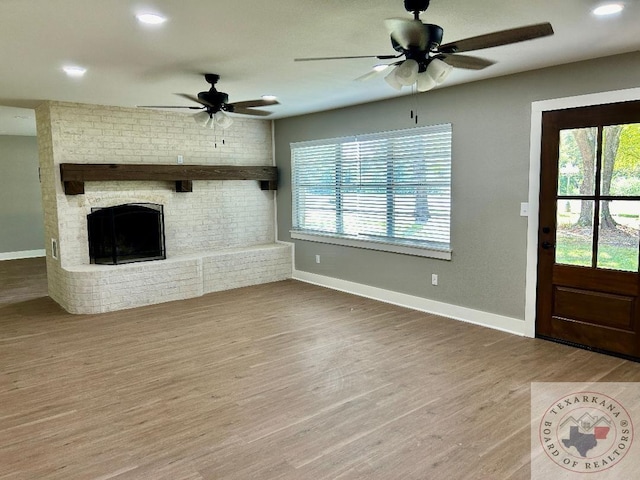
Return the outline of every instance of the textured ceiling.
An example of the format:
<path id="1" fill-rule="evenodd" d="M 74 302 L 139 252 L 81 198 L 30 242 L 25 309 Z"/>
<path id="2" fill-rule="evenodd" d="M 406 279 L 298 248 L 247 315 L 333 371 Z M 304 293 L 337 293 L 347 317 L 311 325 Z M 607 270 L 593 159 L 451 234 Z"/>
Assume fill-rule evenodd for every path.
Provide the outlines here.
<path id="1" fill-rule="evenodd" d="M 232 102 L 258 98 L 265 93 L 277 95 L 282 105 L 268 108 L 279 118 L 382 99 L 409 93 L 408 87 L 401 93 L 390 88 L 381 77 L 365 82 L 352 81 L 377 63 L 375 59 L 338 60 L 321 62 L 293 62 L 295 57 L 394 54 L 383 20 L 390 17 L 410 17 L 400 0 L 244 0 L 150 0 L 143 2 L 128 0 L 1 0 L 0 5 L 0 105 L 31 108 L 46 99 L 131 107 L 144 104 L 177 105 L 190 104 L 174 94 L 180 92 L 194 94 L 209 87 L 199 74 L 210 71 L 222 75 L 218 88 L 228 93 Z M 556 33 L 553 37 L 472 52 L 499 63 L 482 71 L 454 70 L 442 87 L 559 64 L 639 50 L 640 3 L 636 0 L 627 0 L 624 14 L 598 20 L 589 11 L 597 3 L 589 0 L 432 0 L 430 8 L 421 17 L 422 21 L 444 27 L 444 42 L 534 23 L 551 21 Z M 0 109 L 0 134 L 19 134 L 25 131 L 24 114 Z M 133 16 L 142 10 L 162 12 L 169 20 L 160 27 L 142 27 Z M 79 64 L 89 69 L 83 79 L 70 79 L 60 69 L 66 64 Z"/>

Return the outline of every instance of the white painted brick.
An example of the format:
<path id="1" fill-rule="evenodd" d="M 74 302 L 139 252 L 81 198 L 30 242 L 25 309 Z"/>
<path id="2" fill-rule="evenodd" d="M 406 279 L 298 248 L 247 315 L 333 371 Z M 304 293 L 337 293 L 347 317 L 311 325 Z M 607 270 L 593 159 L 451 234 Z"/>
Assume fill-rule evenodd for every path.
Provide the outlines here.
<path id="1" fill-rule="evenodd" d="M 59 239 L 60 262 L 47 258 L 50 296 L 68 310 L 77 313 L 95 313 L 200 295 L 206 292 L 291 277 L 291 256 L 288 246 L 275 245 L 274 194 L 260 190 L 257 182 L 225 181 L 194 181 L 194 193 L 174 193 L 171 182 L 87 182 L 84 196 L 68 197 L 62 192 L 58 164 L 65 162 L 90 163 L 174 163 L 178 153 L 190 164 L 272 165 L 270 123 L 262 120 L 239 119 L 224 133 L 202 128 L 195 124 L 190 114 L 53 102 L 47 102 L 37 109 L 37 118 L 46 236 Z M 167 260 L 119 266 L 89 266 L 86 215 L 94 208 L 133 202 L 150 202 L 164 205 Z M 255 246 L 270 243 L 269 249 Z"/>

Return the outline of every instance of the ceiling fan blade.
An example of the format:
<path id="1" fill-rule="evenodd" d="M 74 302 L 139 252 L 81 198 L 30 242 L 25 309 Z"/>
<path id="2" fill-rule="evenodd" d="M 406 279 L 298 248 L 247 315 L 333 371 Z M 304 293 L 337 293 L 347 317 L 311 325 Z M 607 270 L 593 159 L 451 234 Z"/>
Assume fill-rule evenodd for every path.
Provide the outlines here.
<path id="1" fill-rule="evenodd" d="M 401 46 L 406 50 L 412 47 L 417 47 L 421 50 L 425 49 L 428 43 L 428 35 L 424 25 L 420 20 L 413 20 L 402 18 L 391 18 L 384 21 L 385 25 L 391 37 Z"/>
<path id="2" fill-rule="evenodd" d="M 361 76 L 354 79 L 354 81 L 366 81 L 381 75 L 384 75 L 389 69 L 398 65 L 403 62 L 393 62 L 395 63 L 384 65 L 378 65 L 374 67 L 368 72 Z"/>
<path id="3" fill-rule="evenodd" d="M 167 109 L 171 108 L 188 109 L 200 110 L 205 108 L 205 106 L 173 106 L 153 105 L 136 105 L 137 108 L 150 108 Z"/>
<path id="4" fill-rule="evenodd" d="M 500 31 L 469 38 L 446 44 L 440 46 L 439 51 L 443 53 L 453 53 L 470 51 L 505 45 L 548 36 L 554 33 L 553 29 L 550 23 L 546 22 L 507 30 Z"/>
<path id="5" fill-rule="evenodd" d="M 230 112 L 232 113 L 249 115 L 258 116 L 267 116 L 272 114 L 272 112 L 262 110 L 235 106 L 238 104 L 232 104 L 234 109 Z"/>
<path id="6" fill-rule="evenodd" d="M 388 66 L 383 69 L 378 70 L 376 69 L 372 69 L 368 72 L 361 76 L 354 79 L 354 81 L 366 81 L 370 79 L 374 78 L 382 74 L 387 70 Z"/>
<path id="7" fill-rule="evenodd" d="M 200 99 L 196 96 L 195 95 L 180 93 L 175 94 L 178 95 L 184 98 L 186 98 L 193 101 L 205 106 L 214 107 L 215 109 L 215 106 L 207 102 Z"/>
<path id="8" fill-rule="evenodd" d="M 264 106 L 277 105 L 280 103 L 276 100 L 255 99 L 257 100 L 252 100 L 239 102 L 235 102 L 231 104 L 234 108 L 236 112 L 238 108 L 245 108 L 249 107 Z"/>
<path id="9" fill-rule="evenodd" d="M 371 58 L 375 58 L 384 60 L 389 59 L 397 58 L 400 56 L 392 55 L 366 55 L 362 56 L 351 56 L 329 57 L 321 57 L 299 58 L 295 58 L 294 61 L 297 62 L 311 61 L 334 60 L 350 59 Z"/>
<path id="10" fill-rule="evenodd" d="M 443 56 L 442 60 L 446 63 L 456 68 L 459 68 L 475 70 L 480 70 L 492 65 L 496 63 L 494 61 L 478 57 L 472 56 L 463 55 L 455 54 L 448 54 Z"/>

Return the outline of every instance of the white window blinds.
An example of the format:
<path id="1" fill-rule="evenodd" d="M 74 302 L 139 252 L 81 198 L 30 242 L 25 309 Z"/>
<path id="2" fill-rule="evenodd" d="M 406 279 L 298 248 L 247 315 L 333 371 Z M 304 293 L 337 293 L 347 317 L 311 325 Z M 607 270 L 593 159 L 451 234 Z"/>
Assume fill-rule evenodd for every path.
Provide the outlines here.
<path id="1" fill-rule="evenodd" d="M 319 236 L 351 239 L 382 244 L 394 244 L 450 252 L 451 160 L 451 124 L 445 124 L 404 130 L 292 144 L 292 180 L 293 232 Z"/>

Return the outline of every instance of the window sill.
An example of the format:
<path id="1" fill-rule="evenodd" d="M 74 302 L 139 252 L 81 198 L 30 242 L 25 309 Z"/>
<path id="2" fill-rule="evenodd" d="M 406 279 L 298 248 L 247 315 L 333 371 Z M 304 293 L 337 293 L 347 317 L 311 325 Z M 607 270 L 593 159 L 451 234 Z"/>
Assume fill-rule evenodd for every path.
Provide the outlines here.
<path id="1" fill-rule="evenodd" d="M 292 239 L 302 240 L 357 248 L 381 251 L 444 260 L 451 260 L 451 250 L 441 250 L 411 246 L 379 242 L 326 235 L 305 233 L 291 230 L 290 233 Z"/>

